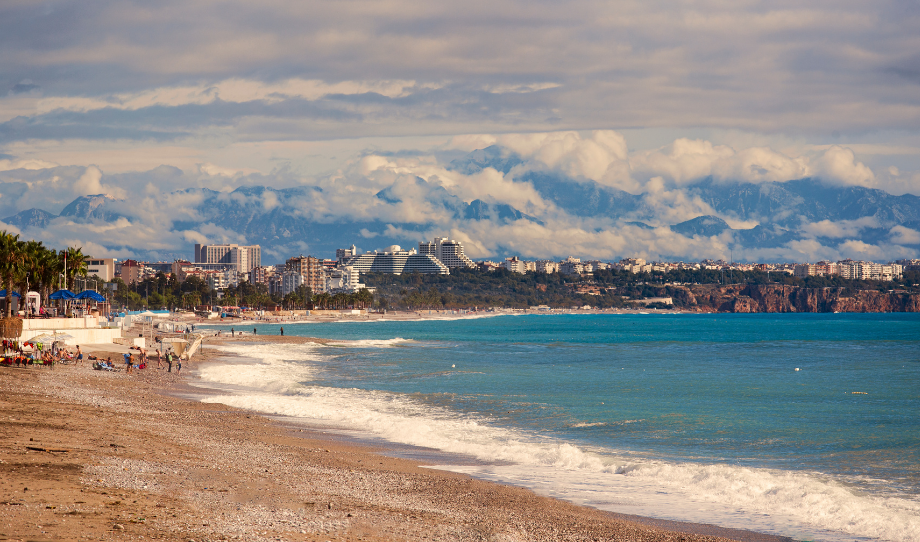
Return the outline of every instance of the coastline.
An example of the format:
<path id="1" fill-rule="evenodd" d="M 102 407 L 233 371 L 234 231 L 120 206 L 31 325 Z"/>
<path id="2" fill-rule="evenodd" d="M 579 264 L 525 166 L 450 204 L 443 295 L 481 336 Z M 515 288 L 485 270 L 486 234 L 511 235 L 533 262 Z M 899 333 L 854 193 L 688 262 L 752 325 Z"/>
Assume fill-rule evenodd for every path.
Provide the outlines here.
<path id="1" fill-rule="evenodd" d="M 419 461 L 390 457 L 384 448 L 348 442 L 325 433 L 218 404 L 197 402 L 180 396 L 202 391 L 189 385 L 188 378 L 152 368 L 130 374 L 93 371 L 87 366 L 60 366 L 54 369 L 0 369 L 3 411 L 0 426 L 6 436 L 0 452 L 5 519 L 0 524 L 0 539 L 120 539 L 128 535 L 141 539 L 350 540 L 722 540 L 776 541 L 785 539 L 757 533 L 613 514 L 539 496 L 528 490 L 419 466 Z M 308 342 L 322 339 L 248 335 L 240 341 Z M 185 367 L 214 362 L 221 354 L 209 348 Z"/>

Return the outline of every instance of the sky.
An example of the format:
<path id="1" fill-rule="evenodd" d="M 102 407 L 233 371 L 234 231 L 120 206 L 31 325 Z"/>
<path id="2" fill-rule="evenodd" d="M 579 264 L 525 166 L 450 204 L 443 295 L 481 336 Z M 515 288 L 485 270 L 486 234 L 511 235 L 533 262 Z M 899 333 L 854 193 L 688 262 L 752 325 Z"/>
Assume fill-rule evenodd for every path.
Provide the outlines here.
<path id="1" fill-rule="evenodd" d="M 496 142 L 523 155 L 542 167 L 636 193 L 662 193 L 662 222 L 699 211 L 681 198 L 681 187 L 709 174 L 726 182 L 777 182 L 815 176 L 830 184 L 867 186 L 898 194 L 920 194 L 920 5 L 912 1 L 528 1 L 408 2 L 399 0 L 318 2 L 270 1 L 93 2 L 5 0 L 0 7 L 0 206 L 3 217 L 33 206 L 57 213 L 76 196 L 106 192 L 118 198 L 147 198 L 136 227 L 139 242 L 156 242 L 158 229 L 173 232 L 158 239 L 177 249 L 191 238 L 219 241 L 207 232 L 176 232 L 148 211 L 168 205 L 173 191 L 192 186 L 228 191 L 246 183 L 285 187 L 322 184 L 340 193 L 368 194 L 402 175 L 429 177 L 453 158 Z M 448 183 L 457 196 L 539 207 L 541 203 L 502 177 L 457 179 Z M 48 244 L 83 243 L 102 255 L 126 255 L 103 242 L 112 229 L 60 227 L 39 233 Z M 572 220 L 551 232 L 522 235 L 519 246 L 536 255 L 541 242 L 564 246 L 591 229 Z M 499 251 L 476 232 L 459 232 L 483 258 Z M 693 254 L 720 256 L 712 243 Z M 801 250 L 772 255 L 806 258 Z M 620 253 L 642 247 L 620 244 Z"/>

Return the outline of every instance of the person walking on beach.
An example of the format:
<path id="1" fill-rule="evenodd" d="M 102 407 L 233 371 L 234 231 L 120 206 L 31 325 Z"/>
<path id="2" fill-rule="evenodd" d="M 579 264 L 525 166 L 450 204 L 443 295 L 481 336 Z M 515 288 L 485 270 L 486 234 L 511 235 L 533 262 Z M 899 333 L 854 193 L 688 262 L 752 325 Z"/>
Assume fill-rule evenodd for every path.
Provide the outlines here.
<path id="1" fill-rule="evenodd" d="M 235 333 L 234 328 L 231 328 L 231 336 L 234 337 L 235 335 Z"/>
<path id="2" fill-rule="evenodd" d="M 181 360 L 182 362 L 181 358 L 177 358 L 177 373 L 178 375 L 181 371 L 182 365 Z"/>
<path id="3" fill-rule="evenodd" d="M 79 345 L 76 346 L 77 356 L 77 363 L 82 365 L 84 360 L 83 354 L 81 350 Z"/>
<path id="4" fill-rule="evenodd" d="M 255 335 L 257 334 L 257 330 L 258 329 L 254 328 L 253 333 Z"/>
<path id="5" fill-rule="evenodd" d="M 166 358 L 168 366 L 168 372 L 172 373 L 172 352 L 167 352 Z"/>
<path id="6" fill-rule="evenodd" d="M 282 325 L 280 328 L 280 335 L 283 336 L 284 336 L 284 330 Z"/>
<path id="7" fill-rule="evenodd" d="M 157 369 L 158 369 L 162 368 L 161 359 L 161 352 L 159 348 L 157 348 L 156 351 L 157 365 Z"/>

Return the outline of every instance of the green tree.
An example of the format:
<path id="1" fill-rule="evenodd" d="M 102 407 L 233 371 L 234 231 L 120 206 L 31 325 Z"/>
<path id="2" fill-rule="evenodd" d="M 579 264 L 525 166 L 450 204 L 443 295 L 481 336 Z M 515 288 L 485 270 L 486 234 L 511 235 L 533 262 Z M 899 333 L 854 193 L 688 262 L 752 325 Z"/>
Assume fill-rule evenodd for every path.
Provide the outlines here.
<path id="1" fill-rule="evenodd" d="M 5 315 L 8 318 L 12 316 L 12 286 L 25 265 L 26 257 L 18 234 L 11 234 L 3 230 L 0 234 L 0 280 L 7 293 Z"/>
<path id="2" fill-rule="evenodd" d="M 63 252 L 66 257 L 65 274 L 65 287 L 72 290 L 75 276 L 81 276 L 85 277 L 87 274 L 87 268 L 86 257 L 82 252 L 82 247 L 69 247 Z"/>

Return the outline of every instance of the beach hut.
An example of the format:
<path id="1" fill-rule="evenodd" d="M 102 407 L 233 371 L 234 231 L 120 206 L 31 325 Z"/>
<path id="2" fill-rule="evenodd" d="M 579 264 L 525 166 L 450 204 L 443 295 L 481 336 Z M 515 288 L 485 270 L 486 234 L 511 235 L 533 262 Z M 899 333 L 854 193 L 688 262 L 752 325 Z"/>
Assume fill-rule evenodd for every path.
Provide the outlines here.
<path id="1" fill-rule="evenodd" d="M 32 291 L 28 291 L 26 297 L 25 308 L 27 316 L 32 315 L 39 315 L 42 311 L 42 307 L 41 296 L 38 292 Z"/>

